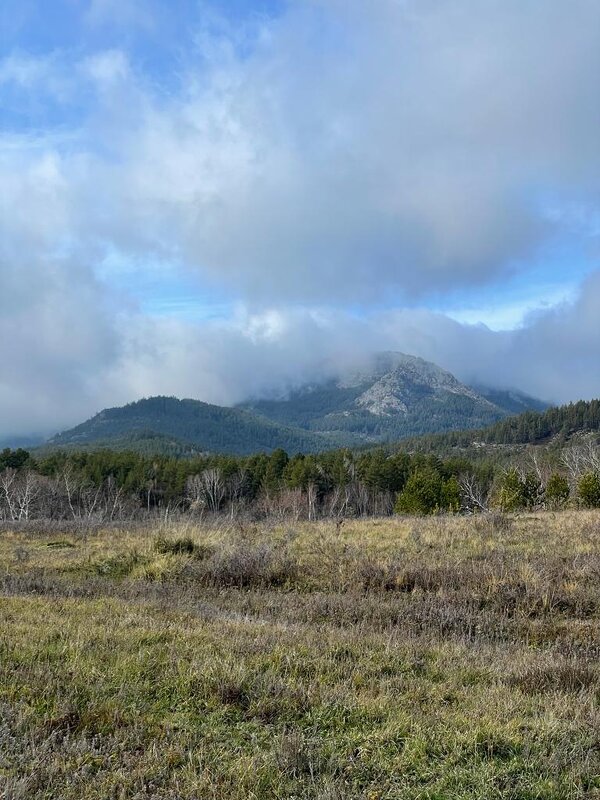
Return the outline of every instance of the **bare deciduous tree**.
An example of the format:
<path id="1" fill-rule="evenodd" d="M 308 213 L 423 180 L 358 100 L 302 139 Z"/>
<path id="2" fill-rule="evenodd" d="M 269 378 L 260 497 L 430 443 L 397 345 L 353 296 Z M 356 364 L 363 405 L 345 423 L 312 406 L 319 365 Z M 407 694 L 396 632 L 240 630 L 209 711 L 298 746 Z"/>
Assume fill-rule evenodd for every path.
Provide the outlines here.
<path id="1" fill-rule="evenodd" d="M 464 505 L 467 510 L 477 510 L 487 512 L 489 511 L 488 493 L 484 491 L 482 485 L 472 473 L 468 473 L 460 476 L 458 481 Z"/>
<path id="2" fill-rule="evenodd" d="M 29 519 L 35 502 L 41 492 L 41 482 L 40 477 L 30 470 L 21 473 L 11 468 L 6 468 L 0 477 L 0 487 L 4 507 L 3 512 L 4 516 L 13 521 Z"/>
<path id="3" fill-rule="evenodd" d="M 306 493 L 308 509 L 308 519 L 312 520 L 316 519 L 316 510 L 317 506 L 318 488 L 314 482 L 310 482 L 307 487 Z"/>
<path id="4" fill-rule="evenodd" d="M 190 508 L 195 511 L 207 509 L 213 513 L 217 513 L 220 509 L 223 501 L 226 495 L 226 485 L 221 470 L 217 468 L 209 468 L 198 474 L 189 477 L 187 483 L 187 495 L 190 502 Z"/>
<path id="5" fill-rule="evenodd" d="M 571 484 L 575 484 L 584 472 L 600 472 L 600 448 L 593 438 L 589 437 L 585 442 L 564 449 L 561 456 L 561 460 L 568 473 Z"/>

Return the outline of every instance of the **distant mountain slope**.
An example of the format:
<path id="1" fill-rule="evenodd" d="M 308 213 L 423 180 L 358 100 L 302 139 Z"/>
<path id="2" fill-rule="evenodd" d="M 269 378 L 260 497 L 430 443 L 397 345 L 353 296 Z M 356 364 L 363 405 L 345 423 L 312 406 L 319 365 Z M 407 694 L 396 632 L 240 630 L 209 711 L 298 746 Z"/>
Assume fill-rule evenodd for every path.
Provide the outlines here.
<path id="1" fill-rule="evenodd" d="M 156 443 L 158 452 L 165 450 L 165 437 L 170 437 L 174 448 L 194 445 L 197 451 L 245 454 L 282 447 L 291 453 L 323 450 L 336 445 L 336 440 L 312 432 L 291 429 L 241 409 L 227 408 L 187 399 L 181 400 L 171 397 L 151 397 L 124 406 L 104 410 L 85 422 L 50 439 L 46 447 L 86 447 L 93 445 L 120 449 L 147 450 L 153 436 L 160 436 Z"/>
<path id="2" fill-rule="evenodd" d="M 143 456 L 165 456 L 179 458 L 188 458 L 203 454 L 204 448 L 170 435 L 155 433 L 146 429 L 104 438 L 91 438 L 85 441 L 80 438 L 70 439 L 67 435 L 61 434 L 35 448 L 36 455 L 44 456 L 58 449 L 70 451 L 103 450 L 109 450 L 115 452 L 122 452 L 131 451 Z"/>
<path id="3" fill-rule="evenodd" d="M 13 449 L 23 448 L 28 449 L 34 448 L 44 443 L 45 437 L 41 435 L 31 435 L 29 436 L 9 436 L 0 439 L 0 451 L 6 448 Z"/>
<path id="4" fill-rule="evenodd" d="M 580 401 L 561 406 L 549 408 L 542 412 L 527 411 L 517 416 L 509 417 L 483 429 L 458 431 L 451 431 L 405 440 L 399 445 L 419 449 L 439 452 L 458 447 L 462 448 L 479 447 L 486 445 L 527 445 L 544 444 L 553 440 L 564 441 L 578 435 L 593 432 L 600 432 L 600 400 L 595 399 L 590 401 Z"/>
<path id="5" fill-rule="evenodd" d="M 512 413 L 517 413 L 527 408 L 544 408 L 544 404 L 520 393 L 482 388 L 478 390 L 460 383 L 451 373 L 423 359 L 401 353 L 388 352 L 378 354 L 368 368 L 339 380 L 304 387 L 294 392 L 286 399 L 253 401 L 242 406 L 281 424 L 325 433 L 358 437 L 364 442 L 390 442 L 404 437 L 432 432 L 484 427 Z"/>
<path id="6" fill-rule="evenodd" d="M 479 394 L 492 403 L 500 408 L 508 414 L 515 415 L 520 414 L 526 411 L 536 411 L 541 412 L 546 410 L 549 406 L 549 404 L 518 391 L 514 390 L 502 390 L 479 385 L 473 385 L 472 388 Z"/>

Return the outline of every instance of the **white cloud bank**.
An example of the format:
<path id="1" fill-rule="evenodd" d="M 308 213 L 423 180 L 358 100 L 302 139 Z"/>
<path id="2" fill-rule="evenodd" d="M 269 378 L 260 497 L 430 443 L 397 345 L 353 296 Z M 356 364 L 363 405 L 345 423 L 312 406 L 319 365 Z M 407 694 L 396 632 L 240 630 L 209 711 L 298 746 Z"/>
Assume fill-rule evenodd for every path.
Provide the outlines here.
<path id="1" fill-rule="evenodd" d="M 160 391 L 226 403 L 323 374 L 368 349 L 395 348 L 432 358 L 465 379 L 515 386 L 556 402 L 600 394 L 600 273 L 589 276 L 576 301 L 529 317 L 521 329 L 505 333 L 460 324 L 441 314 L 400 307 L 505 281 L 560 236 L 576 237 L 591 257 L 598 252 L 600 193 L 600 5 L 592 0 L 504 0 L 377 0 L 315 0 L 288 6 L 282 16 L 241 32 L 209 17 L 167 88 L 156 89 L 135 67 L 136 57 L 115 49 L 85 55 L 75 63 L 55 52 L 38 65 L 32 57 L 15 53 L 0 64 L 0 91 L 20 92 L 30 103 L 36 92 L 69 109 L 69 126 L 7 132 L 0 140 L 0 435 L 61 428 L 104 406 Z M 148 319 L 96 277 L 106 253 L 117 250 L 123 259 L 174 261 L 230 293 L 243 310 L 230 321 L 193 324 Z M 377 311 L 379 303 L 396 299 L 400 311 Z M 90 14 L 101 15 L 110 4 L 94 3 Z"/>

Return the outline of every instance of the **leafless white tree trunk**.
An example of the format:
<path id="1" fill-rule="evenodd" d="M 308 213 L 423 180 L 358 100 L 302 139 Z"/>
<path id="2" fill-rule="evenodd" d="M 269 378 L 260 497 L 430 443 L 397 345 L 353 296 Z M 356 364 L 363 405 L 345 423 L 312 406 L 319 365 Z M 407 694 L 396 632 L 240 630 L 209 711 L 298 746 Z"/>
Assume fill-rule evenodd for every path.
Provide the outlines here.
<path id="1" fill-rule="evenodd" d="M 307 487 L 306 494 L 307 498 L 308 512 L 308 519 L 312 520 L 316 519 L 316 507 L 318 492 L 316 484 L 311 482 Z"/>
<path id="2" fill-rule="evenodd" d="M 230 514 L 232 521 L 235 517 L 239 508 L 247 482 L 247 471 L 245 468 L 241 468 L 230 476 L 227 482 L 227 492 L 229 496 L 230 508 Z"/>
<path id="3" fill-rule="evenodd" d="M 584 472 L 600 472 L 600 447 L 589 437 L 584 443 L 565 448 L 562 453 L 561 458 L 563 464 L 567 470 L 571 484 L 575 484 Z"/>
<path id="4" fill-rule="evenodd" d="M 199 475 L 190 476 L 187 483 L 187 491 L 188 497 L 191 501 L 191 506 L 193 510 L 208 508 L 211 512 L 216 513 L 220 508 L 226 493 L 226 485 L 221 470 L 217 468 L 210 468 L 205 470 Z"/>
<path id="5" fill-rule="evenodd" d="M 30 470 L 28 470 L 21 476 L 21 480 L 17 482 L 17 500 L 19 508 L 19 519 L 29 519 L 31 509 L 34 502 L 37 498 L 41 489 L 40 481 L 37 475 Z"/>
<path id="6" fill-rule="evenodd" d="M 15 469 L 7 468 L 2 473 L 0 477 L 0 484 L 1 488 L 7 515 L 10 520 L 17 520 L 16 486 L 15 486 L 17 474 Z"/>
<path id="7" fill-rule="evenodd" d="M 40 477 L 30 470 L 20 473 L 11 468 L 6 468 L 0 476 L 0 490 L 4 508 L 4 515 L 13 521 L 29 519 L 34 502 L 39 496 L 41 489 Z"/>
<path id="8" fill-rule="evenodd" d="M 460 475 L 458 480 L 464 504 L 470 511 L 475 509 L 486 512 L 489 511 L 489 507 L 487 493 L 485 493 L 477 479 L 472 473 Z"/>

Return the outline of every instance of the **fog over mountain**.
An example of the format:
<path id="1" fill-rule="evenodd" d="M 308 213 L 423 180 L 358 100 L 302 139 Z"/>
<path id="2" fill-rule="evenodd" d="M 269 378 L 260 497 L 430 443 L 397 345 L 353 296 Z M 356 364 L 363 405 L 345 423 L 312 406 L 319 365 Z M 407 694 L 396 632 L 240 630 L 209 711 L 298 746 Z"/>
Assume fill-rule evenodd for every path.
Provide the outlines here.
<path id="1" fill-rule="evenodd" d="M 401 353 L 385 352 L 376 354 L 346 370 L 340 378 L 310 383 L 272 399 L 251 398 L 241 406 L 229 408 L 189 399 L 159 396 L 104 410 L 74 427 L 50 438 L 44 445 L 48 448 L 104 448 L 189 455 L 210 452 L 245 454 L 283 449 L 289 453 L 319 452 L 341 446 L 356 447 L 394 442 L 419 434 L 478 429 L 524 411 L 545 409 L 544 403 L 521 393 L 471 388 L 431 362 Z"/>
<path id="2" fill-rule="evenodd" d="M 309 0 L 303 3 L 94 0 L 79 3 L 57 0 L 50 19 L 42 1 L 6 0 L 0 73 L 0 358 L 0 437 L 55 432 L 106 408 L 149 395 L 174 395 L 230 405 L 258 396 L 271 397 L 352 370 L 377 350 L 401 351 L 431 360 L 467 383 L 520 390 L 553 403 L 600 395 L 600 4 L 589 0 L 403 0 Z"/>

